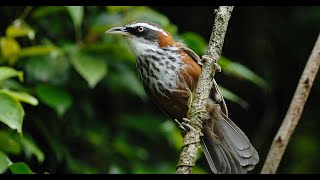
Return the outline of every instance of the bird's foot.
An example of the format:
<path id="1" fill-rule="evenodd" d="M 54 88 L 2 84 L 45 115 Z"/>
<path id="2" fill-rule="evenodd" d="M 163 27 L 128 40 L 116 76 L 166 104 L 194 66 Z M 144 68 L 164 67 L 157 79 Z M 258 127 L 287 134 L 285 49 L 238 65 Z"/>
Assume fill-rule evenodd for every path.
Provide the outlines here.
<path id="1" fill-rule="evenodd" d="M 192 126 L 188 123 L 190 123 L 190 120 L 187 118 L 183 118 L 183 122 L 182 120 L 181 124 L 184 128 L 185 130 L 192 131 L 199 131 L 197 130 Z M 203 134 L 201 131 L 199 132 L 200 136 L 203 136 Z"/>
<path id="2" fill-rule="evenodd" d="M 181 119 L 183 120 L 181 123 L 184 128 L 190 131 L 190 130 L 195 131 L 196 129 L 189 124 L 190 122 L 190 120 L 186 118 Z"/>
<path id="3" fill-rule="evenodd" d="M 188 90 L 188 91 L 190 95 L 188 101 L 188 109 L 190 109 L 193 101 L 193 95 L 192 91 L 188 88 L 185 89 Z"/>
<path id="4" fill-rule="evenodd" d="M 222 71 L 221 66 L 217 63 L 215 61 L 214 66 L 214 68 L 216 72 L 221 72 Z"/>
<path id="5" fill-rule="evenodd" d="M 202 64 L 206 62 L 209 62 L 207 61 L 212 59 L 212 58 L 206 55 L 203 55 L 201 61 Z M 221 68 L 219 64 L 216 62 L 213 63 L 215 71 L 220 72 L 221 72 Z"/>
<path id="6" fill-rule="evenodd" d="M 188 116 L 189 119 L 192 119 L 190 118 L 197 114 L 202 112 L 206 113 L 206 110 L 202 109 L 200 110 L 198 110 L 194 112 L 189 115 Z"/>
<path id="7" fill-rule="evenodd" d="M 176 119 L 173 120 L 179 125 L 179 129 L 180 128 L 185 132 L 187 132 L 189 130 L 195 130 L 195 128 L 194 128 L 189 124 L 190 122 L 190 120 L 186 118 L 182 118 L 182 122 L 180 122 Z"/>
<path id="8" fill-rule="evenodd" d="M 187 130 L 182 123 L 181 123 L 176 119 L 173 120 L 178 124 L 179 128 L 183 130 L 184 133 L 188 131 Z"/>
<path id="9" fill-rule="evenodd" d="M 189 131 L 198 131 L 188 123 L 190 123 L 190 120 L 187 118 L 182 118 L 182 122 L 180 122 L 176 119 L 173 120 L 179 125 L 179 128 L 183 130 L 182 132 L 183 136 Z M 201 132 L 199 132 L 201 137 L 202 135 L 203 137 L 203 133 Z"/>

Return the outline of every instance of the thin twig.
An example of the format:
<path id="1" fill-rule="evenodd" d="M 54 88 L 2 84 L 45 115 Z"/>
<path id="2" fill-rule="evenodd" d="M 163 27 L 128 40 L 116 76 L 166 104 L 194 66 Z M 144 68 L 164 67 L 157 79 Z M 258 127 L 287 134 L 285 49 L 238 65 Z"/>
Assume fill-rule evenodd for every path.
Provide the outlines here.
<path id="1" fill-rule="evenodd" d="M 273 174 L 277 172 L 278 167 L 291 136 L 300 118 L 303 111 L 304 107 L 312 86 L 320 65 L 320 33 L 316 42 L 306 65 L 303 72 L 292 100 L 289 108 L 280 128 L 274 139 L 267 157 L 264 165 L 262 169 L 261 174 Z"/>
<path id="2" fill-rule="evenodd" d="M 213 82 L 212 80 L 216 71 L 218 66 L 217 63 L 221 53 L 225 35 L 230 17 L 234 6 L 220 6 L 215 12 L 215 18 L 212 33 L 210 39 L 209 45 L 209 49 L 202 59 L 203 61 L 202 71 L 196 88 L 193 94 L 194 99 L 193 99 L 191 107 L 189 110 L 190 114 L 195 114 L 190 117 L 190 122 L 189 124 L 193 127 L 186 134 L 184 138 L 184 144 L 177 167 L 177 174 L 192 174 L 192 167 L 194 166 L 196 157 L 196 153 L 199 146 L 200 136 L 202 127 L 202 123 L 201 119 L 207 114 L 203 111 L 207 102 Z"/>
<path id="3" fill-rule="evenodd" d="M 33 6 L 27 6 L 26 9 L 25 7 L 23 11 L 18 18 L 19 19 L 24 20 L 30 13 L 33 8 Z"/>

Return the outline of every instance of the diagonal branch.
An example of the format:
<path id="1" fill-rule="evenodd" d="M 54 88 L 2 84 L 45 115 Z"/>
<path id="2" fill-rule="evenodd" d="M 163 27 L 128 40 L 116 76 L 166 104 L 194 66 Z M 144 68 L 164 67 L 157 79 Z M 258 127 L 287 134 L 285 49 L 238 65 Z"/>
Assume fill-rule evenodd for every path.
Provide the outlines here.
<path id="1" fill-rule="evenodd" d="M 190 119 L 190 124 L 193 128 L 189 131 L 188 131 L 184 137 L 184 144 L 177 167 L 177 174 L 192 174 L 192 167 L 194 167 L 197 150 L 199 146 L 202 123 L 201 119 L 206 115 L 204 111 L 210 92 L 210 90 L 213 84 L 212 80 L 216 71 L 219 70 L 217 63 L 221 53 L 225 35 L 230 17 L 234 6 L 220 6 L 215 12 L 215 18 L 212 33 L 210 39 L 209 45 L 209 49 L 206 54 L 202 58 L 203 62 L 202 71 L 196 88 L 193 95 L 194 99 L 190 108 L 189 112 L 194 115 L 188 118 Z"/>
<path id="2" fill-rule="evenodd" d="M 278 167 L 291 136 L 300 118 L 304 108 L 305 104 L 318 71 L 320 64 L 320 33 L 309 58 L 301 77 L 287 113 L 277 134 L 274 139 L 271 147 L 262 170 L 260 174 L 273 174 L 277 172 Z"/>

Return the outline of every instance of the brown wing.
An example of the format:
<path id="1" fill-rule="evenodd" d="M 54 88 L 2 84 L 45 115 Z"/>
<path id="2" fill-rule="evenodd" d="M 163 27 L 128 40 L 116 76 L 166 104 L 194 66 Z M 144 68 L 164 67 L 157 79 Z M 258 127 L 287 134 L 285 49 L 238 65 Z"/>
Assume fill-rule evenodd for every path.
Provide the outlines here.
<path id="1" fill-rule="evenodd" d="M 211 88 L 210 97 L 211 98 L 220 105 L 223 113 L 228 116 L 228 112 L 227 107 L 225 101 L 223 97 L 215 80 L 214 78 L 213 80 L 213 87 Z M 185 45 L 182 43 L 177 43 L 179 47 L 181 47 L 184 51 L 186 53 L 197 63 L 202 66 L 201 59 L 193 50 L 189 48 Z"/>
<path id="2" fill-rule="evenodd" d="M 166 97 L 155 92 L 151 90 L 145 86 L 145 90 L 147 93 L 160 108 L 165 114 L 174 119 L 180 120 L 185 117 L 188 110 L 188 106 L 189 91 L 186 89 L 189 88 L 192 92 L 195 88 L 199 77 L 201 72 L 201 67 L 199 64 L 201 61 L 200 57 L 192 50 L 187 47 L 181 43 L 176 43 L 175 45 L 181 48 L 183 51 L 182 53 L 184 57 L 182 61 L 189 65 L 179 69 L 179 76 L 178 85 L 179 89 L 170 92 L 166 91 L 165 93 Z M 210 98 L 220 105 L 223 113 L 228 115 L 227 108 L 224 100 L 218 88 L 217 84 L 213 78 L 213 87 L 210 94 Z"/>

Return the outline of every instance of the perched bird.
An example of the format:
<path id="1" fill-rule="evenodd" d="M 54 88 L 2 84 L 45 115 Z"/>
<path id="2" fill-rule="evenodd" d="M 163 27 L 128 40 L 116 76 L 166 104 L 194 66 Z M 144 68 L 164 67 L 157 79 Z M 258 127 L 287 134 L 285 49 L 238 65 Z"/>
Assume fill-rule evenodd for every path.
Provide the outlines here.
<path id="1" fill-rule="evenodd" d="M 147 93 L 162 110 L 166 114 L 173 119 L 176 119 L 181 122 L 187 117 L 188 107 L 188 100 L 190 96 L 190 92 L 196 88 L 197 82 L 201 72 L 200 58 L 196 53 L 180 42 L 175 42 L 171 34 L 155 23 L 143 21 L 139 21 L 128 24 L 124 27 L 115 27 L 110 29 L 105 33 L 114 34 L 119 34 L 125 36 L 133 53 L 136 58 L 136 65 L 139 76 Z M 214 84 L 207 105 L 208 118 L 204 122 L 204 126 L 202 130 L 201 145 L 207 160 L 213 173 L 229 174 L 237 173 L 242 174 L 253 169 L 259 160 L 258 153 L 252 145 L 247 137 L 239 127 L 228 118 L 228 111 L 224 100 L 214 79 Z M 212 107 L 217 105 L 221 108 L 218 111 Z"/>

